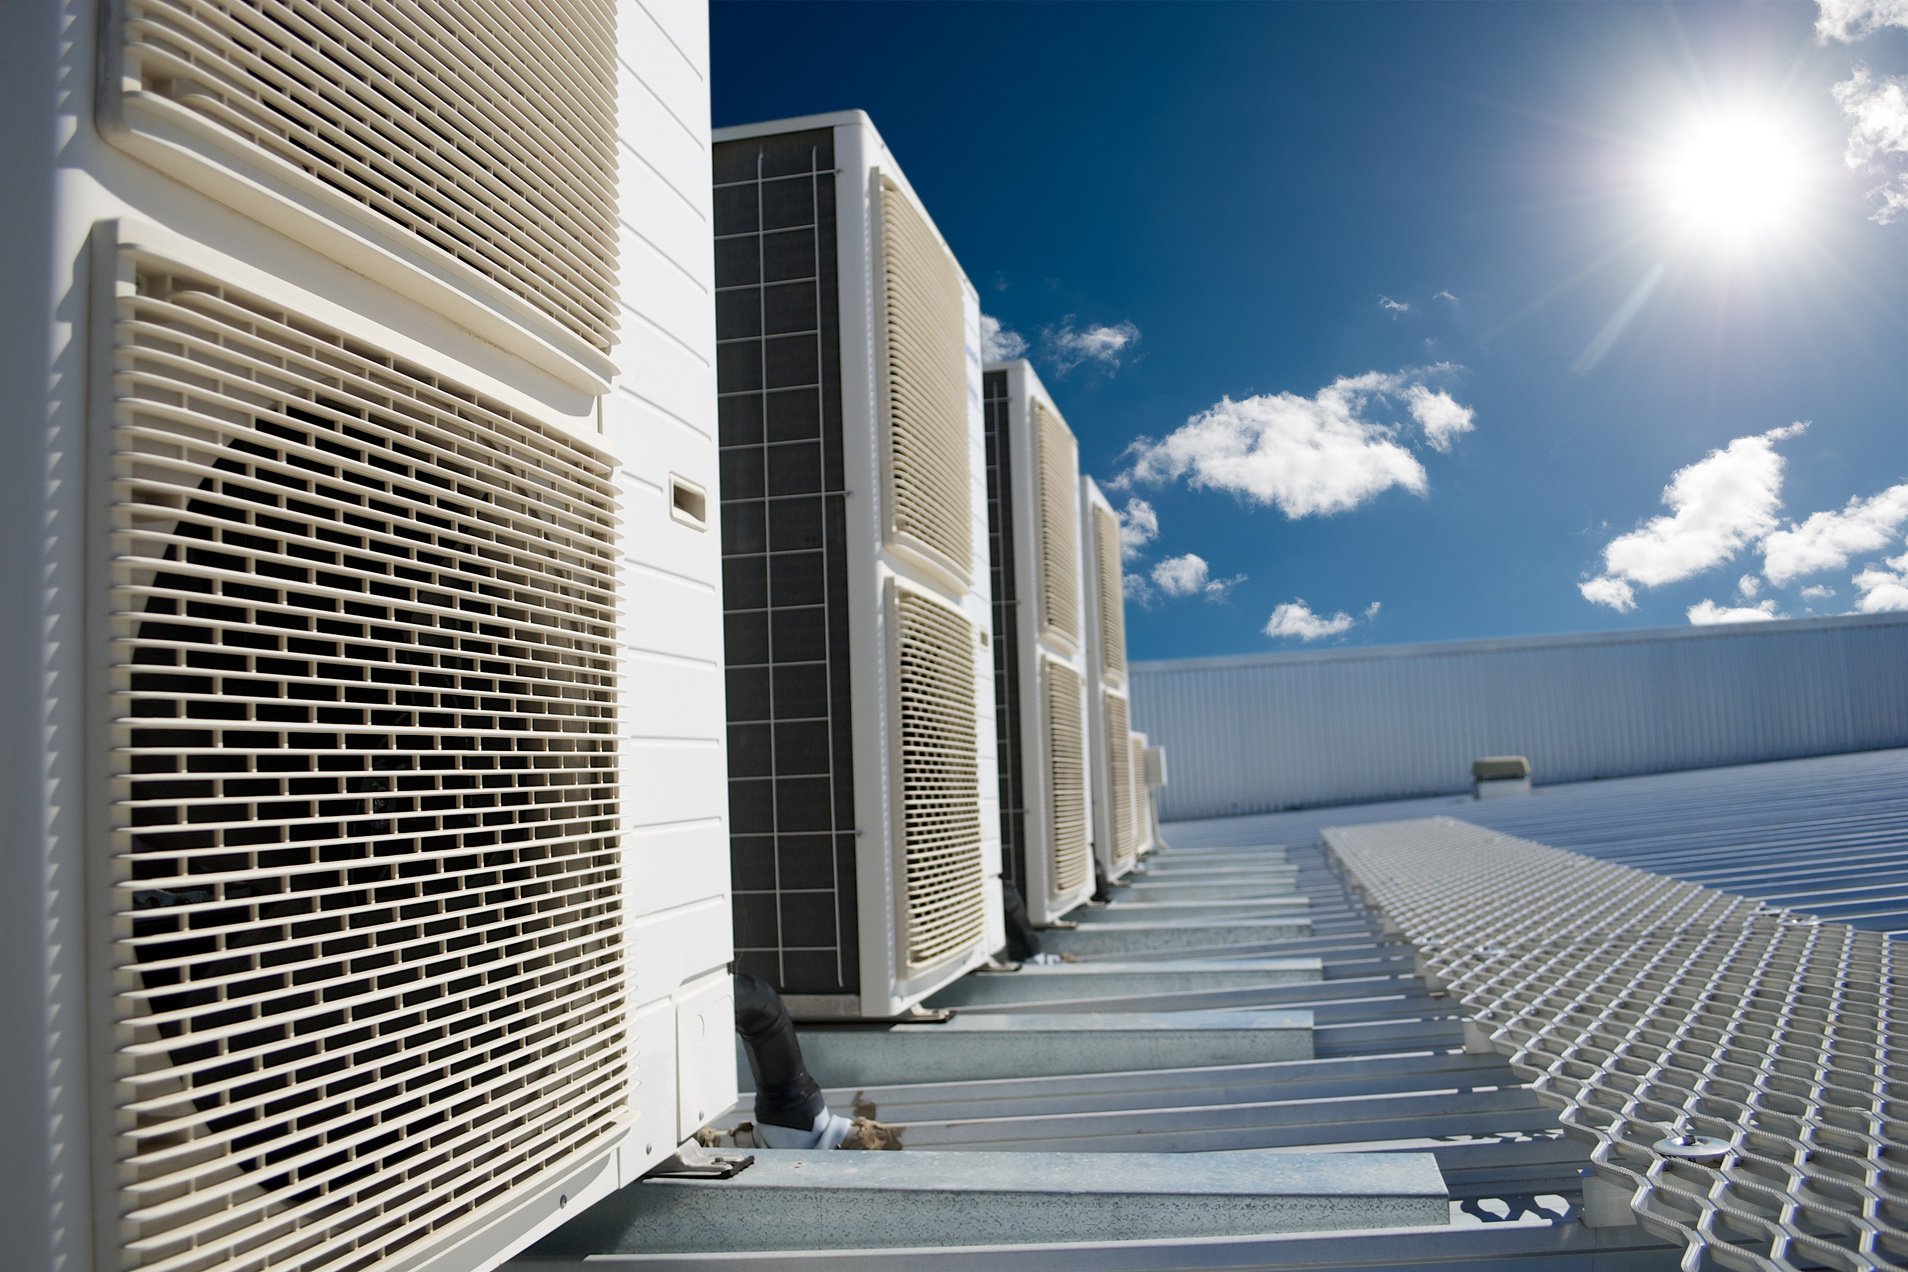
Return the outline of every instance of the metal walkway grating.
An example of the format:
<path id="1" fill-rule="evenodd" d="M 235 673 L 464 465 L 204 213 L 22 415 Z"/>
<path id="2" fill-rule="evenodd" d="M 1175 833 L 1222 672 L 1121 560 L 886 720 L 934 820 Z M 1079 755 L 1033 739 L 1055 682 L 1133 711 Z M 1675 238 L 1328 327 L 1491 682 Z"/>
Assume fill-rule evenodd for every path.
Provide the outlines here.
<path id="1" fill-rule="evenodd" d="M 1908 1181 L 1895 1165 L 1908 1143 L 1908 1122 L 1898 1120 L 1895 1048 L 1904 1033 L 1894 1014 L 1895 948 L 1884 935 L 1803 917 L 1742 897 L 1440 818 L 1324 831 L 1326 844 L 1394 931 L 1417 945 L 1428 973 L 1460 995 L 1478 1027 L 1547 1102 L 1562 1106 L 1565 1125 L 1596 1138 L 1592 1161 L 1601 1178 L 1621 1188 L 1645 1229 L 1687 1246 L 1686 1268 L 1864 1268 L 1908 1263 Z"/>

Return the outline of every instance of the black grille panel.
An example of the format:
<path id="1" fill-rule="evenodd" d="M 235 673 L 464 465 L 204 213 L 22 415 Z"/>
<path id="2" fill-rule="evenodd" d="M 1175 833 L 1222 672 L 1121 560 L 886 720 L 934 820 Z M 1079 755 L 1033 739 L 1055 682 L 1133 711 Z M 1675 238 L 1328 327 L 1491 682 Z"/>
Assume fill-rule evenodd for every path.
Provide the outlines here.
<path id="1" fill-rule="evenodd" d="M 764 977 L 788 994 L 845 994 L 859 989 L 848 645 L 835 194 L 832 131 L 820 130 L 717 144 L 713 159 L 725 625 L 732 859 L 737 967 Z"/>

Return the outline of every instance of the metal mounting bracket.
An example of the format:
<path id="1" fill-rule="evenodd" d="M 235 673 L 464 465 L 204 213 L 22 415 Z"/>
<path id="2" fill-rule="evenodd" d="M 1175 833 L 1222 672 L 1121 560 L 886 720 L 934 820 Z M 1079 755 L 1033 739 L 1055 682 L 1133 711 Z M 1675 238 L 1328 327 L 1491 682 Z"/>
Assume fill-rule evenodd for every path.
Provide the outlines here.
<path id="1" fill-rule="evenodd" d="M 676 1153 L 661 1162 L 645 1174 L 644 1178 L 725 1180 L 733 1177 L 754 1163 L 753 1154 L 714 1151 L 703 1147 L 692 1140 L 679 1145 Z"/>

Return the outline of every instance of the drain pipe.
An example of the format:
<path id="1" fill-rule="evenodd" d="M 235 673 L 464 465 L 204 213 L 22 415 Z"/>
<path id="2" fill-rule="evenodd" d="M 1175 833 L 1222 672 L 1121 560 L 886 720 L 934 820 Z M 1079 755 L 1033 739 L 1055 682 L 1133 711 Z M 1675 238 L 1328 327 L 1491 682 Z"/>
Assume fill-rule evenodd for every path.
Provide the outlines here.
<path id="1" fill-rule="evenodd" d="M 763 1147 L 774 1149 L 833 1149 L 841 1145 L 853 1128 L 853 1122 L 830 1112 L 819 1088 L 805 1068 L 795 1031 L 781 996 L 765 981 L 749 973 L 733 974 L 736 1029 L 744 1041 L 754 1079 L 756 1134 Z"/>

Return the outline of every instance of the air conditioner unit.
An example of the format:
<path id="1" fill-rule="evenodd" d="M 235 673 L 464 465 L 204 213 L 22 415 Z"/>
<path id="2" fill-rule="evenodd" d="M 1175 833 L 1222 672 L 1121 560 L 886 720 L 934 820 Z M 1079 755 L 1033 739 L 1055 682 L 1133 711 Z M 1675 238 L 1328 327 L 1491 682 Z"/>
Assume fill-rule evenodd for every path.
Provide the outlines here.
<path id="1" fill-rule="evenodd" d="M 427 24 L 371 4 L 120 0 L 76 7 L 44 57 L 68 69 L 57 98 L 14 113 L 63 119 L 58 165 L 12 175 L 58 197 L 31 201 L 0 273 L 57 279 L 51 300 L 9 307 L 24 329 L 45 324 L 60 372 L 8 397 L 37 420 L 4 480 L 8 501 L 43 510 L 60 550 L 22 554 L 52 644 L 8 634 L 8 660 L 47 668 L 39 805 L 15 822 L 47 829 L 7 888 L 44 888 L 38 959 L 5 959 L 9 1001 L 35 1002 L 59 1064 L 5 1068 L 5 1108 L 47 1110 L 21 1160 L 61 1164 L 43 1196 L 12 1190 L 19 1265 L 105 1269 L 486 1268 L 661 1160 L 734 1100 L 716 522 L 698 496 L 716 481 L 707 233 L 674 230 L 707 213 L 705 150 L 681 157 L 615 101 L 656 84 L 683 120 L 707 119 L 706 82 L 656 62 L 699 44 L 707 13 L 692 4 L 559 3 L 509 16 L 451 8 Z M 570 225 L 533 229 L 509 203 L 498 111 L 553 164 L 573 131 L 611 157 Z M 617 206 L 634 242 L 661 244 L 685 281 L 672 293 L 617 279 Z M 637 194 L 644 175 L 613 166 L 620 139 L 698 197 L 672 212 Z M 672 336 L 675 352 L 633 341 L 608 361 L 619 307 Z M 397 207 L 406 185 L 443 205 L 427 215 Z M 583 293 L 603 300 L 595 326 L 578 320 Z"/>
<path id="2" fill-rule="evenodd" d="M 1081 574 L 1078 449 L 1076 440 L 1028 362 L 1017 360 L 988 367 L 984 372 L 998 761 L 1003 878 L 1017 885 L 1034 925 L 1051 924 L 1091 896 L 1094 888 L 1089 819 L 1086 627 Z"/>
<path id="3" fill-rule="evenodd" d="M 1119 520 L 1109 501 L 1090 477 L 1081 478 L 1081 502 L 1089 624 L 1088 653 L 1090 716 L 1089 764 L 1093 798 L 1095 855 L 1101 875 L 1115 881 L 1131 870 L 1137 859 L 1139 842 L 1135 813 L 1122 583 L 1123 576 Z"/>
<path id="4" fill-rule="evenodd" d="M 774 983 L 798 1016 L 892 1018 L 1005 943 L 997 879 L 1000 869 L 977 297 L 866 115 L 850 112 L 717 131 L 714 158 L 717 294 L 732 851 L 737 965 Z"/>
<path id="5" fill-rule="evenodd" d="M 1143 856 L 1157 847 L 1151 788 L 1147 780 L 1147 758 L 1149 751 L 1146 734 L 1133 730 L 1129 735 L 1129 756 L 1131 767 L 1131 788 L 1137 853 Z"/>
<path id="6" fill-rule="evenodd" d="M 1147 793 L 1147 814 L 1150 819 L 1151 838 L 1155 847 L 1166 847 L 1160 829 L 1159 809 L 1160 805 L 1160 792 L 1167 781 L 1166 753 L 1162 745 L 1148 745 L 1144 751 L 1145 769 L 1145 786 Z"/>

